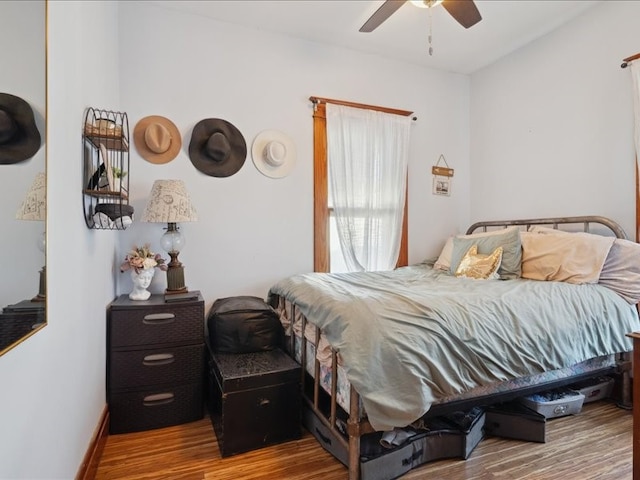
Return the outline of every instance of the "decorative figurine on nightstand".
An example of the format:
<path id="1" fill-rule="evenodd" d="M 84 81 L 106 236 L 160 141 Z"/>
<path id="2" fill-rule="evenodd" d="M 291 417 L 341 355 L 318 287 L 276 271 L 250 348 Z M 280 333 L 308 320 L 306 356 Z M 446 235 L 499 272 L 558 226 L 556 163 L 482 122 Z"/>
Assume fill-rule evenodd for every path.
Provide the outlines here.
<path id="1" fill-rule="evenodd" d="M 133 284 L 133 289 L 129 296 L 130 300 L 147 300 L 151 294 L 147 289 L 150 285 L 155 272 L 154 268 L 146 268 L 137 273 L 133 270 L 131 272 L 131 276 Z"/>
<path id="2" fill-rule="evenodd" d="M 130 300 L 147 300 L 151 294 L 147 289 L 152 281 L 156 267 L 166 272 L 167 266 L 164 259 L 159 254 L 153 253 L 150 249 L 148 243 L 142 247 L 135 247 L 128 254 L 120 267 L 121 272 L 130 270 L 134 288 L 129 295 Z"/>

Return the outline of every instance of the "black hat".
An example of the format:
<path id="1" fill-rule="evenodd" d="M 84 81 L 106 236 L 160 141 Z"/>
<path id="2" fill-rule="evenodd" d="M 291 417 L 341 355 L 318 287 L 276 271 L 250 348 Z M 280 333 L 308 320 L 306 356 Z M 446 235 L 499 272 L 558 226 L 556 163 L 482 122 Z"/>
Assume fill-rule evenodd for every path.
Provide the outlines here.
<path id="1" fill-rule="evenodd" d="M 189 147 L 189 154 L 191 161 L 196 168 L 205 174 L 216 177 L 228 177 L 238 172 L 246 160 L 247 150 L 245 139 L 241 133 L 233 124 L 221 119 L 203 119 L 194 126 Z"/>
<path id="2" fill-rule="evenodd" d="M 27 102 L 19 97 L 5 93 L 0 93 L 0 164 L 11 164 L 21 162 L 34 156 L 40 148 L 41 142 L 41 137 L 35 123 L 33 111 Z"/>

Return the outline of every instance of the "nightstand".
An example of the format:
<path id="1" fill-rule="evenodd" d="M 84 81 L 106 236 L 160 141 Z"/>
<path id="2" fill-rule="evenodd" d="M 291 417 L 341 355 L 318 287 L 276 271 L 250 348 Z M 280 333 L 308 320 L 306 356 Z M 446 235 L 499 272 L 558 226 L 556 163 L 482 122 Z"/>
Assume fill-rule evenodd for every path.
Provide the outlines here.
<path id="1" fill-rule="evenodd" d="M 30 333 L 35 329 L 44 324 L 46 320 L 45 307 L 45 302 L 34 301 L 30 300 L 24 300 L 18 303 L 4 307 L 0 314 L 0 351 L 8 347 Z"/>
<path id="2" fill-rule="evenodd" d="M 263 352 L 234 354 L 220 354 L 209 351 L 209 370 L 208 407 L 222 457 L 231 455 L 298 438 L 301 434 L 301 394 L 300 389 L 301 367 L 280 349 Z"/>
<path id="3" fill-rule="evenodd" d="M 109 305 L 107 315 L 107 400 L 109 405 L 111 434 L 132 432 L 169 426 L 197 420 L 203 417 L 204 352 L 204 302 L 199 292 L 197 298 L 167 303 L 164 295 L 153 295 L 146 301 L 132 301 L 125 295 L 121 295 Z"/>

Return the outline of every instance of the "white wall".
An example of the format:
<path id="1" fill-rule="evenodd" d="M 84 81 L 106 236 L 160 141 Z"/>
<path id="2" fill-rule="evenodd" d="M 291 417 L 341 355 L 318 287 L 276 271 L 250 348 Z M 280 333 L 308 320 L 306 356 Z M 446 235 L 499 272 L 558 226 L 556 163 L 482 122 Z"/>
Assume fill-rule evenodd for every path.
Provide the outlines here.
<path id="1" fill-rule="evenodd" d="M 115 295 L 113 270 L 116 233 L 87 230 L 82 214 L 81 193 L 82 184 L 81 129 L 84 110 L 88 106 L 120 107 L 119 102 L 117 45 L 112 42 L 117 36 L 117 4 L 110 2 L 49 1 L 48 198 L 48 326 L 0 358 L 0 479 L 70 479 L 74 477 L 84 456 L 105 403 L 105 308 Z"/>
<path id="2" fill-rule="evenodd" d="M 637 21 L 640 16 L 640 2 L 606 1 L 588 11 L 564 27 L 471 76 L 471 220 L 595 214 L 607 216 L 621 223 L 631 237 L 635 227 L 633 121 L 630 71 L 619 68 L 623 59 L 640 51 Z"/>
<path id="3" fill-rule="evenodd" d="M 313 269 L 313 173 L 312 106 L 308 98 L 313 95 L 410 110 L 419 118 L 412 128 L 409 195 L 410 221 L 409 245 L 411 262 L 437 255 L 447 234 L 466 226 L 468 218 L 468 120 L 469 100 L 468 77 L 432 71 L 372 56 L 223 23 L 138 2 L 125 2 L 120 5 L 120 57 L 122 102 L 133 130 L 138 120 L 147 115 L 162 115 L 171 119 L 182 132 L 183 146 L 178 158 L 164 165 L 150 164 L 131 149 L 130 186 L 132 202 L 139 216 L 144 208 L 154 179 L 177 178 L 185 181 L 199 214 L 199 222 L 180 225 L 188 241 L 179 258 L 184 263 L 187 287 L 202 290 L 208 307 L 216 298 L 244 294 L 266 296 L 270 285 L 285 276 Z M 278 129 L 290 135 L 297 147 L 297 167 L 284 179 L 265 178 L 254 166 L 250 154 L 240 172 L 228 178 L 209 177 L 193 167 L 187 153 L 193 125 L 205 118 L 221 118 L 234 124 L 243 134 L 249 150 L 254 137 L 263 129 Z M 136 222 L 118 237 L 121 258 L 133 246 L 148 242 L 159 251 L 163 225 Z M 431 194 L 431 166 L 435 164 L 441 152 L 456 171 L 452 197 L 437 197 Z M 167 284 L 164 272 L 156 274 L 151 290 L 162 291 Z M 128 274 L 118 278 L 118 290 L 123 294 L 132 288 Z"/>

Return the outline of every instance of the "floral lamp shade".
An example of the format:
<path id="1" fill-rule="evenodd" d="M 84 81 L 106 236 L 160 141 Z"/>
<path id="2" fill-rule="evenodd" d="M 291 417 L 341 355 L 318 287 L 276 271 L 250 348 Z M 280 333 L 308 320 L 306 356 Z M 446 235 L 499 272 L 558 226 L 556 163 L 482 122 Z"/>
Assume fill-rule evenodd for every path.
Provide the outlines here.
<path id="1" fill-rule="evenodd" d="M 191 202 L 190 197 L 183 181 L 179 180 L 156 180 L 153 184 L 149 199 L 141 219 L 142 222 L 151 222 L 174 223 L 190 222 L 198 220 L 197 213 Z"/>
<path id="2" fill-rule="evenodd" d="M 46 177 L 44 172 L 40 172 L 36 176 L 22 204 L 16 213 L 16 219 L 21 220 L 45 221 L 46 217 Z"/>

